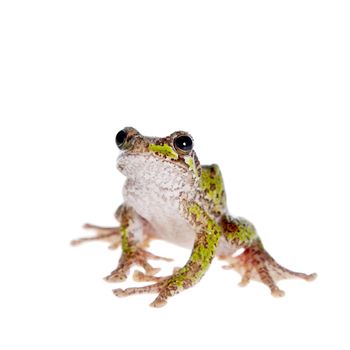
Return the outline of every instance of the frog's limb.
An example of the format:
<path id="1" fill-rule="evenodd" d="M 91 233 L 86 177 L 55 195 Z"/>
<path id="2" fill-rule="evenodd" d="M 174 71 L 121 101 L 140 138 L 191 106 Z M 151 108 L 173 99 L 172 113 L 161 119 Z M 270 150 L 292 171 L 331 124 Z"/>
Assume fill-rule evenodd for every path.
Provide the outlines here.
<path id="1" fill-rule="evenodd" d="M 153 254 L 143 249 L 145 245 L 142 234 L 143 229 L 142 220 L 132 208 L 123 205 L 118 210 L 116 215 L 121 224 L 120 230 L 121 234 L 122 255 L 121 256 L 117 268 L 110 273 L 105 279 L 107 282 L 117 282 L 124 281 L 127 277 L 132 266 L 137 265 L 142 267 L 148 275 L 154 275 L 161 270 L 158 268 L 153 268 L 148 262 L 148 260 L 156 260 L 173 261 L 170 259 L 161 257 Z"/>
<path id="2" fill-rule="evenodd" d="M 264 248 L 262 243 L 256 232 L 255 228 L 250 222 L 243 218 L 235 218 L 228 216 L 224 216 L 221 221 L 223 235 L 229 243 L 236 247 L 244 248 L 244 252 L 236 257 L 221 257 L 227 260 L 229 264 L 223 268 L 228 269 L 235 269 L 242 275 L 241 286 L 247 285 L 251 279 L 260 281 L 269 287 L 273 296 L 279 297 L 284 295 L 283 291 L 279 289 L 276 283 L 278 280 L 292 278 L 300 278 L 309 281 L 316 279 L 316 274 L 308 274 L 292 271 L 283 267 L 274 260 L 267 252 Z"/>
<path id="3" fill-rule="evenodd" d="M 165 306 L 168 298 L 196 284 L 203 276 L 209 267 L 214 256 L 221 233 L 220 227 L 215 220 L 210 217 L 198 204 L 191 202 L 189 203 L 183 203 L 185 214 L 189 222 L 197 232 L 196 237 L 191 255 L 185 266 L 175 271 L 171 276 L 160 278 L 154 278 L 151 276 L 136 274 L 136 279 L 147 281 L 158 281 L 150 286 L 114 290 L 114 294 L 120 297 L 143 293 L 159 293 L 157 297 L 150 306 L 157 307 Z"/>
<path id="4" fill-rule="evenodd" d="M 71 241 L 71 245 L 76 246 L 88 241 L 96 241 L 98 240 L 110 242 L 109 249 L 116 249 L 120 246 L 121 242 L 121 235 L 120 228 L 118 227 L 103 227 L 90 224 L 87 223 L 82 227 L 89 230 L 92 230 L 96 232 L 95 236 L 89 237 L 84 237 L 77 239 Z"/>

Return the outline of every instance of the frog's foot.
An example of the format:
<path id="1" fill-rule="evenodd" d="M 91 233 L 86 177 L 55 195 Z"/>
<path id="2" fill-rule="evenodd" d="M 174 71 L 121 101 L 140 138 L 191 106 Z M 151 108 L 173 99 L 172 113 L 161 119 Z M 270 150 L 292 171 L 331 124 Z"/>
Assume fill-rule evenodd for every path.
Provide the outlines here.
<path id="1" fill-rule="evenodd" d="M 285 292 L 278 288 L 276 282 L 281 279 L 300 278 L 310 282 L 318 276 L 314 273 L 312 274 L 308 274 L 292 271 L 285 268 L 276 262 L 259 244 L 245 249 L 243 253 L 236 257 L 228 257 L 224 258 L 230 263 L 226 266 L 223 266 L 224 269 L 234 269 L 240 273 L 242 277 L 241 281 L 238 285 L 242 286 L 246 286 L 249 282 L 252 279 L 260 281 L 269 287 L 273 296 L 278 297 L 284 296 Z"/>
<path id="2" fill-rule="evenodd" d="M 122 289 L 117 289 L 113 290 L 114 294 L 119 297 L 124 297 L 132 295 L 148 293 L 158 293 L 157 298 L 149 306 L 156 307 L 160 307 L 164 306 L 167 302 L 168 298 L 191 286 L 195 277 L 186 273 L 185 276 L 179 269 L 178 272 L 170 276 L 163 277 L 159 277 L 147 275 L 136 271 L 136 281 L 152 281 L 157 282 L 147 286 Z M 135 273 L 134 276 L 135 279 Z"/>
<path id="3" fill-rule="evenodd" d="M 115 249 L 119 247 L 121 243 L 121 237 L 120 228 L 118 227 L 103 227 L 94 225 L 87 223 L 82 227 L 86 229 L 95 231 L 95 236 L 89 237 L 84 237 L 77 239 L 71 241 L 71 245 L 76 246 L 88 241 L 106 241 L 110 243 L 109 249 Z"/>
<path id="4" fill-rule="evenodd" d="M 119 261 L 118 267 L 109 274 L 105 279 L 106 281 L 111 282 L 121 282 L 126 280 L 132 266 L 137 265 L 142 267 L 145 271 L 148 276 L 153 276 L 160 271 L 160 268 L 155 268 L 151 266 L 148 262 L 148 260 L 161 260 L 169 262 L 173 260 L 172 259 L 161 257 L 153 254 L 138 247 L 135 251 L 127 252 L 123 252 L 123 253 Z"/>

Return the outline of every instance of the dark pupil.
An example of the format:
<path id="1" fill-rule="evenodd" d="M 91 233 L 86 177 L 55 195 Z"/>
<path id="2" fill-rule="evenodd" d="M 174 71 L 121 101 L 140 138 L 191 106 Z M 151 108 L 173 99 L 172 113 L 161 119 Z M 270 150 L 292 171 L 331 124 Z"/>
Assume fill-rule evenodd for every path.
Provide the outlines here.
<path id="1" fill-rule="evenodd" d="M 116 143 L 119 148 L 122 144 L 123 144 L 125 140 L 127 135 L 125 131 L 123 130 L 122 130 L 118 132 L 116 136 Z"/>
<path id="2" fill-rule="evenodd" d="M 192 140 L 190 137 L 186 136 L 179 136 L 175 141 L 176 146 L 180 149 L 184 151 L 190 151 L 192 148 Z"/>

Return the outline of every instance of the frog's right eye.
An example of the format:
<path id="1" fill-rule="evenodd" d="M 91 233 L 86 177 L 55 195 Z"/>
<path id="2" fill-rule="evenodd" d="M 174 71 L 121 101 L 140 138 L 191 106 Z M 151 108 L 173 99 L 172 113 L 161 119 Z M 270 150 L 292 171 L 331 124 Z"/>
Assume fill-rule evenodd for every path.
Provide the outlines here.
<path id="1" fill-rule="evenodd" d="M 125 142 L 127 138 L 127 134 L 125 130 L 122 130 L 118 132 L 116 136 L 116 143 L 119 149 L 122 149 L 122 147 Z"/>
<path id="2" fill-rule="evenodd" d="M 193 146 L 193 141 L 191 137 L 187 135 L 181 135 L 177 137 L 176 137 L 174 141 L 174 144 L 177 149 L 185 153 L 189 153 L 192 150 Z"/>

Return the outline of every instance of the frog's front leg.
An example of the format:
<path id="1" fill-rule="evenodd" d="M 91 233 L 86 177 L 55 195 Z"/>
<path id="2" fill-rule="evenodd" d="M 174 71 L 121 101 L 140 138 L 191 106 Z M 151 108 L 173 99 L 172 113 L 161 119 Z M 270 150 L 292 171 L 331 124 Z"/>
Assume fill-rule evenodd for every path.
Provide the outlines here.
<path id="1" fill-rule="evenodd" d="M 284 295 L 283 291 L 279 289 L 276 283 L 278 280 L 292 278 L 300 278 L 310 282 L 316 278 L 316 273 L 308 274 L 292 271 L 278 264 L 268 253 L 265 249 L 252 224 L 244 218 L 235 218 L 228 215 L 225 215 L 220 222 L 224 236 L 228 243 L 236 247 L 244 248 L 244 252 L 236 257 L 226 256 L 220 257 L 227 260 L 229 264 L 223 268 L 228 269 L 234 269 L 242 275 L 241 286 L 247 285 L 251 279 L 260 281 L 269 287 L 273 296 L 279 297 Z"/>
<path id="2" fill-rule="evenodd" d="M 149 286 L 114 290 L 115 295 L 120 296 L 127 296 L 135 294 L 148 293 L 159 293 L 156 299 L 152 302 L 151 306 L 156 307 L 160 307 L 165 305 L 169 297 L 178 293 L 192 286 L 198 282 L 208 269 L 215 254 L 218 243 L 221 233 L 220 227 L 215 220 L 210 217 L 196 202 L 183 202 L 182 204 L 185 217 L 192 226 L 196 233 L 196 237 L 191 255 L 185 266 L 176 270 L 173 275 L 166 277 L 154 279 L 159 281 Z"/>
<path id="3" fill-rule="evenodd" d="M 173 260 L 157 256 L 143 249 L 145 247 L 145 243 L 143 233 L 144 228 L 142 220 L 132 208 L 125 205 L 123 205 L 118 208 L 116 215 L 117 218 L 121 224 L 120 229 L 121 237 L 122 253 L 117 267 L 104 279 L 109 282 L 120 282 L 126 279 L 132 266 L 137 265 L 142 267 L 148 275 L 154 275 L 161 270 L 158 268 L 153 268 L 148 262 L 148 260 L 158 260 L 171 261 Z"/>

